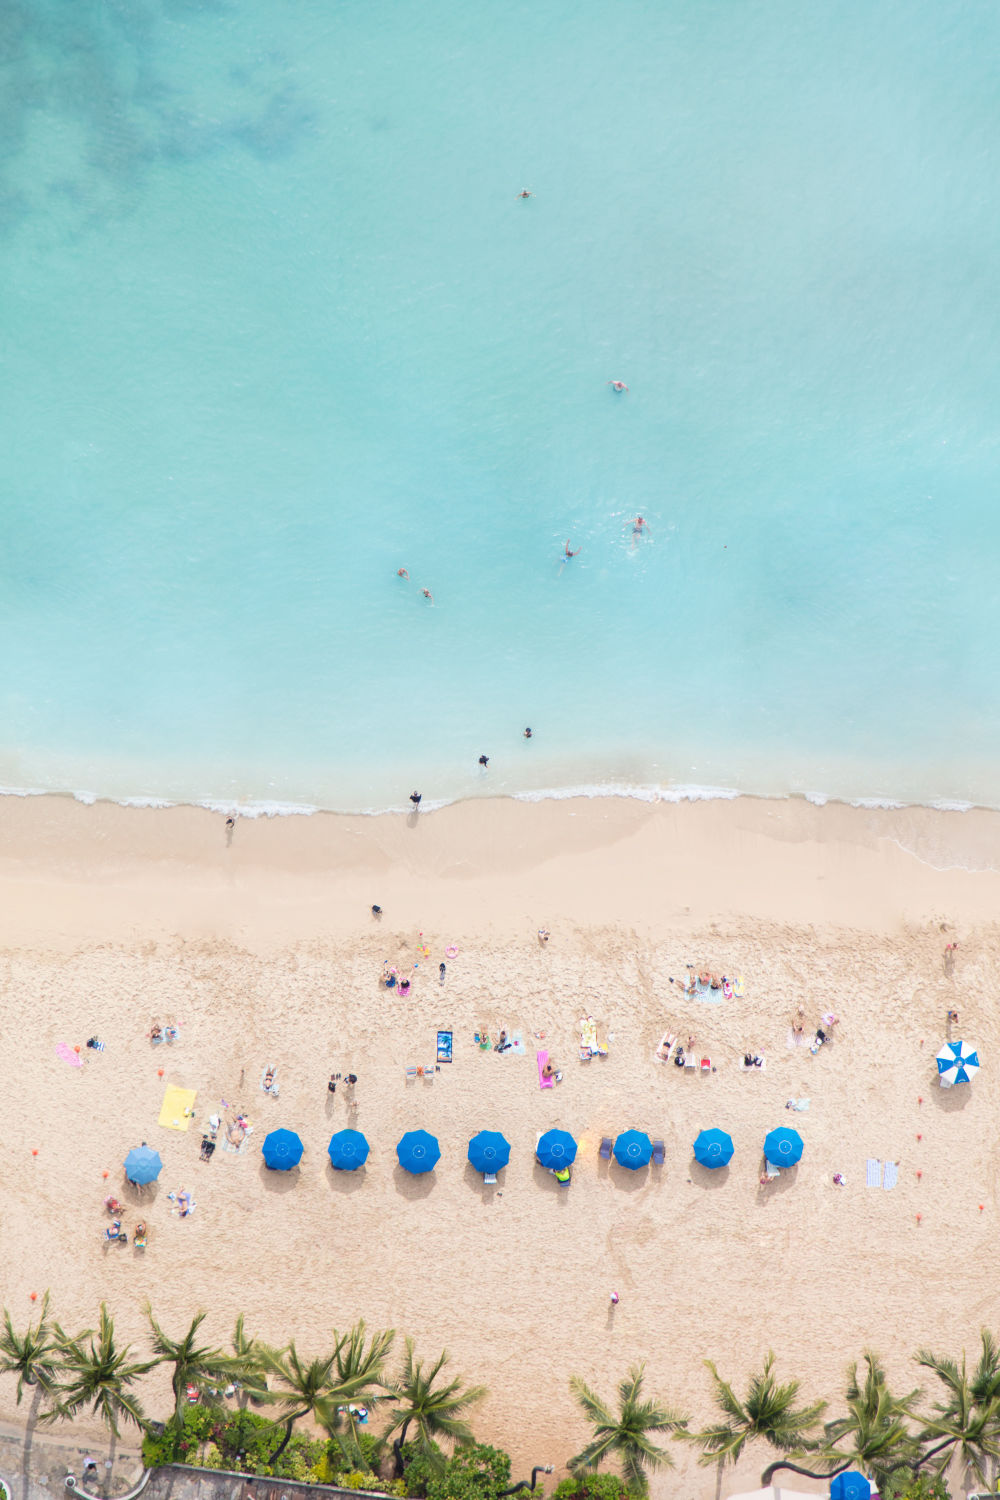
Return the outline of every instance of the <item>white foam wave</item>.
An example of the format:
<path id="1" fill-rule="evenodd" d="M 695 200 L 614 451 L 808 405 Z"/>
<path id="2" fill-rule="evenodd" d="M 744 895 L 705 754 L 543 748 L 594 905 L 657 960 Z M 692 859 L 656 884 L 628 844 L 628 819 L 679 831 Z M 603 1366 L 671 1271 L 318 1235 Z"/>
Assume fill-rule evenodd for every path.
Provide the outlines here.
<path id="1" fill-rule="evenodd" d="M 602 784 L 587 784 L 558 788 L 539 789 L 513 793 L 513 800 L 532 802 L 586 798 L 622 797 L 649 803 L 669 802 L 674 803 L 708 800 L 733 800 L 744 794 L 734 789 L 690 785 L 671 787 L 656 785 L 606 783 Z"/>

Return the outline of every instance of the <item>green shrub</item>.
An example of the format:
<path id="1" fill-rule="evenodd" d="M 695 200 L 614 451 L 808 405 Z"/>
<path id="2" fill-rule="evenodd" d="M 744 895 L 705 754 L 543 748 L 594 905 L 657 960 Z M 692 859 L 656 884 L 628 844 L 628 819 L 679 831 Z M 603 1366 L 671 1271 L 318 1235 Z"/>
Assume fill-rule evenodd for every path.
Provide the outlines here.
<path id="1" fill-rule="evenodd" d="M 880 1494 L 887 1500 L 949 1500 L 949 1494 L 942 1477 L 924 1474 L 914 1475 L 901 1469 L 881 1483 Z"/>
<path id="2" fill-rule="evenodd" d="M 509 1455 L 502 1450 L 484 1444 L 473 1444 L 456 1450 L 446 1463 L 442 1475 L 428 1475 L 426 1483 L 426 1500 L 494 1500 L 498 1493 L 510 1485 L 511 1463 Z"/>
<path id="3" fill-rule="evenodd" d="M 607 1473 L 590 1472 L 569 1476 L 560 1482 L 554 1490 L 552 1500 L 632 1500 L 632 1493 L 619 1476 Z"/>

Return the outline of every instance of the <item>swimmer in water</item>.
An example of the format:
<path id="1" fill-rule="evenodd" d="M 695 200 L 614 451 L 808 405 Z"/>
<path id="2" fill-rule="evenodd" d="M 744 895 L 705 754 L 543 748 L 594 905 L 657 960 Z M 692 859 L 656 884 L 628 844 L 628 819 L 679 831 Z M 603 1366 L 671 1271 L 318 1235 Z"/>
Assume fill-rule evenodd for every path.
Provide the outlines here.
<path id="1" fill-rule="evenodd" d="M 565 547 L 565 558 L 568 559 L 578 555 L 580 549 L 571 550 L 569 538 L 566 540 Z"/>
<path id="2" fill-rule="evenodd" d="M 397 569 L 397 576 L 404 579 L 408 580 L 409 576 L 408 572 L 405 567 L 401 567 Z"/>
<path id="3" fill-rule="evenodd" d="M 617 393 L 626 393 L 629 391 L 629 387 L 623 382 L 619 380 L 610 380 L 606 383 L 611 386 Z"/>
<path id="4" fill-rule="evenodd" d="M 528 189 L 523 189 L 518 193 L 517 198 L 520 199 L 527 199 L 533 197 L 533 195 Z"/>
<path id="5" fill-rule="evenodd" d="M 488 767 L 489 761 L 489 757 L 484 754 L 479 757 L 478 764 L 484 768 Z"/>
<path id="6" fill-rule="evenodd" d="M 644 518 L 640 515 L 634 518 L 632 522 L 632 545 L 634 549 L 638 542 L 643 536 L 650 536 L 649 527 Z"/>
<path id="7" fill-rule="evenodd" d="M 532 730 L 530 727 L 526 727 L 523 732 L 523 737 L 527 739 L 532 739 Z"/>
<path id="8" fill-rule="evenodd" d="M 434 602 L 434 596 L 428 588 L 424 587 L 421 591 L 422 595 L 433 604 Z"/>

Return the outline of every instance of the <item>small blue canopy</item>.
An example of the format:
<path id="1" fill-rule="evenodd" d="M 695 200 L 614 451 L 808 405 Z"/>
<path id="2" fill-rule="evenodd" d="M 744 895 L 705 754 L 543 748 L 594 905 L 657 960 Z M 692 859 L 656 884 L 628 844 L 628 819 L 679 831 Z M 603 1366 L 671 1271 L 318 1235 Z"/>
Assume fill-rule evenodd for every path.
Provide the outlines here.
<path id="1" fill-rule="evenodd" d="M 618 1135 L 613 1148 L 614 1155 L 619 1164 L 631 1170 L 636 1170 L 648 1164 L 652 1154 L 652 1145 L 648 1135 L 635 1129 L 631 1129 Z"/>
<path id="2" fill-rule="evenodd" d="M 468 1160 L 478 1172 L 494 1173 L 507 1165 L 509 1161 L 511 1146 L 500 1132 L 481 1131 L 469 1141 Z"/>
<path id="3" fill-rule="evenodd" d="M 699 1163 L 712 1170 L 728 1164 L 734 1153 L 733 1141 L 727 1133 L 717 1128 L 701 1130 L 694 1144 L 693 1149 L 695 1158 Z"/>
<path id="4" fill-rule="evenodd" d="M 768 1161 L 779 1168 L 791 1166 L 799 1161 L 803 1151 L 803 1141 L 796 1130 L 785 1127 L 780 1127 L 769 1132 L 764 1141 L 764 1155 Z"/>
<path id="5" fill-rule="evenodd" d="M 343 1129 L 333 1135 L 328 1147 L 328 1152 L 332 1166 L 338 1170 L 354 1171 L 365 1163 L 369 1153 L 369 1144 L 362 1133 L 352 1129 Z"/>
<path id="6" fill-rule="evenodd" d="M 861 1474 L 857 1471 L 845 1471 L 835 1476 L 831 1481 L 830 1494 L 831 1500 L 870 1500 L 872 1492 L 870 1482 Z"/>
<path id="7" fill-rule="evenodd" d="M 265 1138 L 262 1145 L 262 1152 L 266 1165 L 269 1169 L 287 1171 L 298 1165 L 304 1150 L 301 1140 L 295 1132 L 284 1129 L 279 1129 L 269 1133 Z"/>
<path id="8" fill-rule="evenodd" d="M 126 1178 L 134 1184 L 145 1185 L 157 1179 L 162 1168 L 161 1158 L 156 1151 L 144 1144 L 129 1151 L 124 1163 Z"/>
<path id="9" fill-rule="evenodd" d="M 575 1140 L 568 1132 L 557 1129 L 550 1129 L 542 1135 L 536 1148 L 536 1157 L 542 1166 L 557 1170 L 569 1166 L 575 1159 L 577 1148 Z"/>
<path id="10" fill-rule="evenodd" d="M 420 1175 L 432 1171 L 441 1154 L 438 1142 L 434 1136 L 423 1130 L 418 1130 L 405 1133 L 397 1145 L 397 1155 L 400 1166 L 413 1175 Z"/>

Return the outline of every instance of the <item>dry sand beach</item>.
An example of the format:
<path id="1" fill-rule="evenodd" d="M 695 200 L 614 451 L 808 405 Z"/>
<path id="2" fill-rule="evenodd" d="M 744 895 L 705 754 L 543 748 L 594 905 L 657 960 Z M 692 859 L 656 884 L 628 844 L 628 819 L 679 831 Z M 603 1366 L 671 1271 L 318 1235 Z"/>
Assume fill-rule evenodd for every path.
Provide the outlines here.
<path id="1" fill-rule="evenodd" d="M 242 1310 L 249 1332 L 316 1352 L 357 1317 L 412 1334 L 423 1353 L 451 1350 L 455 1370 L 489 1386 L 475 1428 L 513 1453 L 517 1478 L 539 1462 L 563 1466 L 587 1436 L 567 1389 L 574 1373 L 609 1395 L 631 1361 L 647 1360 L 650 1390 L 702 1422 L 710 1416 L 706 1355 L 739 1384 L 771 1346 L 808 1394 L 837 1396 L 846 1362 L 872 1345 L 902 1382 L 917 1384 L 908 1356 L 921 1343 L 955 1354 L 995 1318 L 997 1067 L 996 968 L 1000 815 L 739 801 L 656 806 L 630 801 L 472 802 L 420 817 L 240 819 L 229 843 L 220 817 L 196 809 L 142 810 L 48 798 L 0 800 L 1 1008 L 6 1057 L 2 1139 L 4 1299 L 21 1322 L 46 1286 L 65 1326 L 91 1321 L 106 1297 L 123 1333 L 142 1340 L 144 1299 L 175 1329 L 205 1306 L 212 1334 L 224 1341 Z M 161 1152 L 165 1170 L 139 1210 L 151 1229 L 146 1254 L 102 1244 L 104 1194 L 123 1196 L 121 1160 L 143 1139 Z M 373 1147 L 364 1173 L 332 1173 L 325 1145 L 350 1120 L 344 1090 L 326 1091 L 331 1071 L 358 1074 L 356 1122 Z M 984 1064 L 972 1087 L 940 1090 L 933 1065 L 952 1008 Z M 666 1142 L 665 1164 L 632 1173 L 598 1161 L 599 1139 L 633 1125 Z M 252 1118 L 251 1150 L 198 1161 L 201 1127 L 223 1100 Z M 568 1190 L 532 1162 L 536 1133 L 553 1124 L 572 1131 L 581 1148 Z M 789 1123 L 806 1141 L 802 1164 L 765 1189 L 759 1183 L 763 1134 Z M 468 1138 L 483 1127 L 503 1130 L 514 1149 L 495 1189 L 465 1163 Z M 744 977 L 745 996 L 710 1005 L 678 993 L 687 962 Z M 426 1179 L 400 1172 L 393 1147 L 407 1128 L 437 1133 L 443 1158 Z M 258 1145 L 279 1124 L 298 1131 L 307 1147 L 300 1171 L 265 1172 Z M 678 1446 L 678 1479 L 654 1478 L 653 1494 L 716 1495 L 716 1476 Z M 731 1132 L 737 1150 L 729 1169 L 711 1174 L 692 1162 L 691 1141 L 711 1124 Z M 692 1034 L 715 1071 L 691 1074 L 655 1059 L 663 1031 Z M 197 1090 L 196 1118 L 186 1134 L 156 1124 L 166 1084 Z M 788 1041 L 799 1005 L 809 1032 L 829 1009 L 841 1018 L 834 1040 L 815 1054 Z M 480 1026 L 522 1031 L 528 1055 L 481 1053 L 473 1038 Z M 608 1058 L 579 1061 L 579 1018 L 591 1013 L 610 1042 Z M 433 1062 L 437 1028 L 454 1031 L 454 1063 L 408 1084 L 405 1068 Z M 900 1162 L 894 1191 L 865 1188 L 866 1157 Z M 381 985 L 383 963 L 417 967 L 407 999 Z M 538 1088 L 535 1047 L 547 1048 L 565 1076 L 553 1091 Z M 75 1069 L 56 1053 L 96 1033 L 107 1046 Z M 186 1185 L 197 1202 L 190 1219 L 173 1214 L 167 1194 Z M 177 1025 L 174 1045 L 150 1046 L 153 1021 Z M 764 1073 L 738 1070 L 745 1048 L 766 1054 Z M 280 1098 L 259 1091 L 265 1064 L 276 1064 Z M 0 1387 L 1 1415 L 15 1416 L 12 1381 Z M 946 973 L 943 948 L 958 940 L 957 961 Z M 790 1097 L 810 1099 L 808 1112 L 785 1112 Z M 739 1471 L 752 1481 L 760 1454 Z"/>

